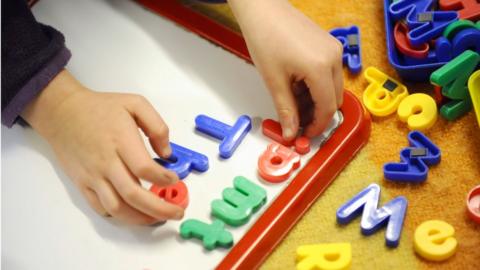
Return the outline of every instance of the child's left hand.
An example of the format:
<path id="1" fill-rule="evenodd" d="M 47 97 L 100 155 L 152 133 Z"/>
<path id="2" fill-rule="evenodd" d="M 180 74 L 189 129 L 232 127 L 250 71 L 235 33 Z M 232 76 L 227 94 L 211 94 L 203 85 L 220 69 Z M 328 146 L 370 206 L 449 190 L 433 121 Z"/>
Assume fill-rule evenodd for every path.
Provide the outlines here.
<path id="1" fill-rule="evenodd" d="M 240 25 L 253 61 L 264 79 L 274 101 L 279 119 L 282 126 L 284 138 L 291 139 L 296 136 L 300 125 L 305 125 L 304 134 L 309 137 L 320 135 L 328 125 L 334 113 L 342 104 L 343 94 L 342 47 L 341 43 L 293 7 L 285 0 L 228 0 Z"/>

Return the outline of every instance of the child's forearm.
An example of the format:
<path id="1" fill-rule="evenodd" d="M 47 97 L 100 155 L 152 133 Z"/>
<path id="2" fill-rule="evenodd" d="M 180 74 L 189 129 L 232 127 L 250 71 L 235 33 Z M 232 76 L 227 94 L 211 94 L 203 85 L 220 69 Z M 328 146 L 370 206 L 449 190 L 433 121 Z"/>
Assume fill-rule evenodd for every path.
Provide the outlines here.
<path id="1" fill-rule="evenodd" d="M 67 70 L 63 70 L 49 83 L 45 89 L 40 92 L 40 94 L 29 103 L 21 114 L 22 118 L 26 120 L 40 135 L 47 138 L 54 134 L 56 129 L 55 118 L 61 113 L 60 110 L 65 101 L 73 97 L 77 92 L 86 90 L 81 85 Z"/>
<path id="2" fill-rule="evenodd" d="M 259 10 L 262 12 L 268 10 L 267 6 L 276 5 L 285 5 L 285 4 L 289 5 L 289 2 L 286 0 L 264 0 L 260 1 L 252 0 L 227 0 L 227 1 L 233 12 L 235 17 L 241 28 L 242 28 L 247 24 L 254 24 L 256 21 L 255 15 L 251 11 Z"/>
<path id="3" fill-rule="evenodd" d="M 235 16 L 238 22 L 239 20 L 240 22 L 240 18 L 242 18 L 242 15 L 245 15 L 245 11 L 247 10 L 258 1 L 250 0 L 227 0 L 227 1 Z"/>

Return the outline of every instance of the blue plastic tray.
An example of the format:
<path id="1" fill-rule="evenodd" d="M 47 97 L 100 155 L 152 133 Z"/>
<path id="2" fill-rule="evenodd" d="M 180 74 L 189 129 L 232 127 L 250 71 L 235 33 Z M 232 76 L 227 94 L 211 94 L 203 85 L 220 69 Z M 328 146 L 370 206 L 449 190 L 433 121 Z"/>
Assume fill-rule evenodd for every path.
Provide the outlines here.
<path id="1" fill-rule="evenodd" d="M 428 82 L 430 77 L 431 73 L 445 64 L 447 62 L 435 62 L 420 64 L 410 64 L 406 58 L 401 54 L 397 51 L 394 40 L 393 34 L 393 30 L 395 22 L 390 16 L 388 11 L 391 0 L 384 0 L 384 13 L 386 33 L 386 38 L 388 58 L 390 63 L 395 69 L 399 75 L 403 80 L 419 82 Z"/>

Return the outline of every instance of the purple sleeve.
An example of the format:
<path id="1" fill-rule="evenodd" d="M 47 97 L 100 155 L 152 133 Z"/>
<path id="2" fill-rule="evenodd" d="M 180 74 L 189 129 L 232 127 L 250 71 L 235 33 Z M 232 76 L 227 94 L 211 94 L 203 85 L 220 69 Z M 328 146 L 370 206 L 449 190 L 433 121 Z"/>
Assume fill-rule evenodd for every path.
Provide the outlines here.
<path id="1" fill-rule="evenodd" d="M 62 71 L 68 62 L 71 56 L 70 51 L 64 47 L 37 73 L 27 81 L 25 85 L 19 89 L 17 93 L 2 111 L 2 124 L 8 127 L 13 126 L 20 114 L 29 102 L 39 94 L 60 71 Z"/>
<path id="2" fill-rule="evenodd" d="M 10 127 L 19 119 L 19 115 L 24 109 L 27 104 L 41 92 L 56 75 L 64 68 L 71 56 L 70 52 L 65 46 L 64 36 L 52 27 L 38 23 L 31 12 L 26 2 L 22 0 L 2 0 L 1 3 L 1 56 L 1 94 L 2 124 Z"/>

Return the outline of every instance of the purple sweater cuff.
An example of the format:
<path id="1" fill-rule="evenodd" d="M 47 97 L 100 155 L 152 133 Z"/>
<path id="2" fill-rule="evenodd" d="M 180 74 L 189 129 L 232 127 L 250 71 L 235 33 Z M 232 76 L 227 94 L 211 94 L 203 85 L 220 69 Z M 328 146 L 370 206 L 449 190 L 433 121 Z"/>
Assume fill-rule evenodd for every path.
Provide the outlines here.
<path id="1" fill-rule="evenodd" d="M 32 99 L 36 97 L 50 82 L 59 72 L 63 70 L 71 57 L 70 51 L 65 46 L 47 63 L 45 67 L 29 80 L 20 90 L 2 112 L 2 122 L 5 126 L 10 127 L 14 124 L 19 117 L 19 115 Z"/>

